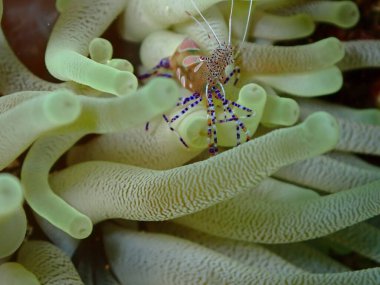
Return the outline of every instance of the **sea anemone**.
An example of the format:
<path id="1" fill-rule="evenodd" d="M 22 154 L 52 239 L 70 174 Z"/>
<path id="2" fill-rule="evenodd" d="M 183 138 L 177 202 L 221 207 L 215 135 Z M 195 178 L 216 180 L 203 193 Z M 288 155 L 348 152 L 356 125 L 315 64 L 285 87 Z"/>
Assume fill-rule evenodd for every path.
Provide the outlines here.
<path id="1" fill-rule="evenodd" d="M 49 36 L 45 53 L 45 63 L 50 77 L 45 80 L 32 73 L 19 59 L 4 34 L 0 32 L 0 128 L 0 232 L 0 281 L 5 284 L 379 284 L 380 234 L 376 217 L 380 214 L 380 172 L 378 167 L 357 155 L 380 156 L 380 111 L 374 108 L 358 109 L 331 102 L 328 98 L 341 89 L 344 83 L 343 71 L 380 67 L 379 41 L 374 39 L 343 41 L 325 32 L 321 38 L 316 30 L 320 22 L 340 30 L 353 27 L 359 20 L 358 6 L 351 1 L 272 0 L 242 1 L 198 0 L 91 0 L 75 1 L 60 0 L 55 2 L 59 15 Z M 230 61 L 223 66 L 221 88 L 192 90 L 185 84 L 193 79 L 164 63 L 173 59 L 182 43 L 190 39 L 204 60 L 219 48 L 230 47 L 236 57 L 231 70 Z M 139 54 L 126 58 L 114 55 L 115 41 L 104 36 L 104 31 L 116 20 L 113 28 L 128 44 L 139 43 Z M 356 252 L 375 263 L 372 269 L 362 265 L 352 269 L 339 257 L 348 252 Z M 214 151 L 217 143 L 221 147 L 218 154 Z"/>

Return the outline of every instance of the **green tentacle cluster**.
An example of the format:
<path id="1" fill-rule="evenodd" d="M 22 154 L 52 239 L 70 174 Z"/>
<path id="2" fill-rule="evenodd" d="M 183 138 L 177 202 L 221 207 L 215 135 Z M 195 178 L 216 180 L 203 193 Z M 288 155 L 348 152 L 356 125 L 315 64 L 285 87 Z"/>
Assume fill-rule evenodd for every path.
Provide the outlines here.
<path id="1" fill-rule="evenodd" d="M 143 70 L 152 68 L 163 58 L 172 56 L 181 42 L 188 37 L 195 41 L 207 55 L 219 46 L 206 26 L 193 20 L 200 10 L 219 39 L 228 42 L 230 1 L 210 0 L 109 0 L 83 1 L 59 0 L 55 3 L 60 13 L 49 39 L 45 57 L 48 71 L 63 83 L 49 83 L 35 76 L 20 62 L 4 36 L 0 35 L 0 170 L 0 284 L 11 284 L 271 284 L 379 284 L 380 268 L 353 270 L 327 254 L 324 248 L 356 252 L 375 262 L 380 263 L 380 231 L 378 227 L 380 168 L 359 158 L 355 154 L 380 155 L 380 112 L 376 109 L 359 110 L 317 100 L 312 97 L 329 95 L 341 89 L 344 71 L 379 66 L 378 40 L 343 42 L 331 37 L 300 45 L 277 45 L 280 41 L 297 39 L 311 35 L 319 22 L 346 28 L 354 26 L 359 17 L 357 6 L 351 1 L 289 0 L 256 0 L 250 20 L 246 17 L 250 1 L 235 1 L 232 16 L 232 44 L 239 52 L 236 61 L 241 73 L 239 84 L 225 83 L 226 98 L 254 111 L 250 117 L 236 106 L 232 107 L 253 137 L 237 147 L 236 122 L 216 124 L 221 153 L 211 159 L 207 155 L 207 110 L 203 104 L 197 105 L 168 125 L 162 115 L 170 118 L 184 110 L 179 102 L 192 94 L 172 79 L 156 78 L 140 84 L 135 74 L 134 60 L 114 57 L 114 43 L 102 37 L 105 30 L 119 15 L 118 28 L 122 38 L 141 43 L 140 54 Z M 81 251 L 81 246 L 91 243 L 100 244 L 101 234 L 109 264 L 104 261 L 101 248 Z M 38 239 L 32 229 L 38 226 L 31 220 L 35 220 L 54 244 Z M 31 208 L 35 218 L 26 217 L 23 202 Z M 117 218 L 116 222 L 104 222 L 93 235 L 94 224 Z M 248 41 L 241 42 L 248 19 Z M 217 119 L 223 119 L 224 114 L 217 111 Z"/>
<path id="2" fill-rule="evenodd" d="M 106 64 L 99 63 L 86 57 L 88 53 L 88 47 L 91 41 L 102 33 L 117 15 L 121 12 L 125 5 L 124 1 L 119 0 L 117 1 L 82 1 L 80 2 L 70 1 L 62 12 L 54 28 L 48 43 L 45 57 L 47 67 L 52 75 L 61 80 L 69 80 L 80 83 L 101 91 L 121 96 L 134 91 L 137 87 L 137 78 L 129 71 L 119 70 Z M 106 46 L 104 52 L 110 53 L 110 48 Z M 94 52 L 93 41 L 89 51 Z M 77 33 L 76 37 L 72 37 L 72 32 Z"/>

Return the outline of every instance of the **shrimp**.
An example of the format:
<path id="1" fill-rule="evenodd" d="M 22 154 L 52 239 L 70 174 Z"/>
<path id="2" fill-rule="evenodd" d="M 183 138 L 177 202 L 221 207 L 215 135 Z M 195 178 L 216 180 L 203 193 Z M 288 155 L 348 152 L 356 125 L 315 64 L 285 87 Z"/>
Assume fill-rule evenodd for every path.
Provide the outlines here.
<path id="1" fill-rule="evenodd" d="M 254 115 L 254 111 L 235 102 L 227 99 L 224 85 L 228 83 L 231 78 L 235 77 L 234 86 L 239 81 L 240 69 L 235 63 L 240 50 L 231 44 L 231 38 L 232 16 L 234 1 L 231 1 L 231 5 L 229 21 L 228 43 L 220 41 L 210 25 L 192 0 L 191 1 L 194 7 L 213 34 L 213 38 L 217 41 L 218 45 L 209 55 L 200 48 L 194 41 L 189 38 L 184 39 L 172 56 L 161 59 L 159 63 L 154 67 L 151 73 L 141 75 L 139 78 L 143 80 L 152 76 L 162 76 L 176 79 L 185 88 L 193 93 L 189 96 L 181 99 L 177 106 L 183 106 L 183 108 L 171 118 L 163 117 L 168 124 L 170 129 L 176 133 L 182 143 L 187 147 L 189 147 L 172 126 L 173 123 L 193 108 L 203 102 L 207 111 L 207 133 L 209 154 L 212 156 L 218 154 L 218 142 L 216 125 L 229 122 L 235 122 L 236 126 L 236 133 L 237 145 L 241 144 L 241 132 L 244 132 L 245 137 L 245 141 L 249 141 L 252 135 L 241 120 L 241 118 L 234 112 L 233 107 L 237 108 L 246 112 L 248 114 L 243 118 L 247 118 Z M 251 0 L 250 3 L 245 31 L 242 42 L 244 41 L 247 34 L 253 1 Z M 223 109 L 224 119 L 217 121 L 216 114 L 216 107 L 220 107 Z M 203 25 L 192 15 L 186 12 L 191 17 L 204 29 Z M 162 70 L 168 70 L 172 73 L 163 73 Z M 227 75 L 226 70 L 231 70 Z M 208 32 L 209 38 L 212 37 Z"/>

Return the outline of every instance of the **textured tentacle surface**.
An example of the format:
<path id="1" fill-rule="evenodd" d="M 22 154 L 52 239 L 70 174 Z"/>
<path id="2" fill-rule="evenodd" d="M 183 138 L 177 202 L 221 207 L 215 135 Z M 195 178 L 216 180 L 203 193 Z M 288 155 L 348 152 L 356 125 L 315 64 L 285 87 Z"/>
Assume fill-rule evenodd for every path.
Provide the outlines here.
<path id="1" fill-rule="evenodd" d="M 157 171 L 139 168 L 121 164 L 102 162 L 87 162 L 75 165 L 62 171 L 51 178 L 53 189 L 67 201 L 91 217 L 96 222 L 113 217 L 121 217 L 129 219 L 148 220 L 160 220 L 172 218 L 195 212 L 227 199 L 258 184 L 262 179 L 271 174 L 280 167 L 300 159 L 312 156 L 328 150 L 337 142 L 337 131 L 335 123 L 330 116 L 324 113 L 320 113 L 311 117 L 303 124 L 290 128 L 278 130 L 255 140 L 244 144 L 208 160 L 165 171 Z M 328 140 L 324 138 L 321 142 L 320 132 L 329 133 Z M 102 204 L 103 212 L 96 210 Z M 231 164 L 230 161 L 239 161 L 239 164 Z M 104 192 L 105 187 L 110 190 Z M 103 201 L 108 201 L 106 206 Z"/>
<path id="2" fill-rule="evenodd" d="M 290 263 L 306 271 L 314 273 L 332 273 L 345 272 L 350 270 L 349 268 L 338 262 L 328 256 L 309 246 L 303 243 L 295 243 L 291 244 L 287 244 L 267 245 L 264 247 L 266 248 Z"/>
<path id="3" fill-rule="evenodd" d="M 340 139 L 336 149 L 343 151 L 348 151 L 360 153 L 380 155 L 380 148 L 378 142 L 380 139 L 380 114 L 379 110 L 373 109 L 369 109 L 359 110 L 342 107 L 343 106 L 335 108 L 334 104 L 323 103 L 316 101 L 303 100 L 301 103 L 301 118 L 306 116 L 318 110 L 323 110 L 328 112 L 337 117 L 337 120 L 340 127 Z"/>
<path id="4" fill-rule="evenodd" d="M 343 70 L 350 70 L 362 68 L 375 67 L 380 67 L 380 42 L 377 40 L 358 40 L 356 41 L 348 41 L 343 43 L 345 50 L 345 56 L 341 62 L 337 65 Z"/>
<path id="5" fill-rule="evenodd" d="M 379 190 L 380 180 L 366 185 L 324 197 L 310 197 L 305 200 L 304 195 L 292 201 L 281 199 L 274 201 L 270 199 L 259 200 L 255 193 L 255 188 L 227 202 L 220 203 L 214 206 L 194 214 L 185 216 L 174 221 L 214 235 L 241 240 L 266 243 L 283 243 L 306 240 L 326 235 L 379 214 Z M 289 191 L 285 186 L 279 185 L 269 185 L 269 187 L 277 187 L 271 190 L 278 193 Z M 267 187 L 262 182 L 259 187 Z"/>
<path id="6" fill-rule="evenodd" d="M 116 133 L 106 134 L 96 138 L 86 144 L 77 146 L 70 150 L 68 157 L 69 164 L 92 160 L 100 160 L 116 162 L 153 169 L 162 170 L 180 166 L 197 156 L 203 149 L 194 148 L 186 148 L 178 139 L 174 132 L 169 129 L 166 122 L 160 118 L 148 123 L 150 127 L 147 132 L 143 125 L 132 128 L 122 133 Z"/>
<path id="7" fill-rule="evenodd" d="M 310 115 L 311 113 L 323 110 L 333 115 L 338 118 L 357 123 L 365 124 L 370 125 L 380 125 L 380 110 L 374 108 L 358 109 L 351 108 L 336 104 L 334 104 L 320 100 L 299 98 L 297 100 L 301 107 L 303 116 Z"/>
<path id="8" fill-rule="evenodd" d="M 253 284 L 262 278 L 263 274 L 256 276 L 254 274 L 255 270 L 241 264 L 223 255 L 186 240 L 163 234 L 141 233 L 133 231 L 119 229 L 113 226 L 106 227 L 104 236 L 105 242 L 105 247 L 108 258 L 112 261 L 112 266 L 119 280 L 124 284 L 186 284 L 221 284 L 237 282 L 244 284 Z"/>
<path id="9" fill-rule="evenodd" d="M 145 88 L 141 88 L 132 95 L 119 98 L 113 98 L 101 100 L 97 98 L 85 98 L 81 97 L 83 105 L 82 113 L 76 121 L 66 128 L 55 131 L 61 135 L 43 137 L 35 143 L 29 152 L 24 162 L 21 175 L 25 191 L 26 200 L 34 211 L 54 225 L 77 238 L 85 238 L 91 233 L 92 225 L 89 219 L 67 204 L 51 191 L 48 181 L 48 176 L 50 169 L 60 156 L 80 138 L 88 133 L 104 133 L 124 130 L 136 124 L 140 124 L 165 111 L 176 103 L 177 88 L 174 82 L 161 78 L 150 82 Z"/>
<path id="10" fill-rule="evenodd" d="M 0 93 L 5 96 L 0 97 L 0 172 L 21 173 L 21 183 L 12 176 L 0 173 L 0 284 L 11 285 L 64 284 L 109 285 L 134 284 L 255 284 L 328 285 L 333 284 L 380 285 L 380 220 L 380 168 L 365 162 L 351 153 L 379 155 L 380 111 L 373 109 L 358 110 L 302 97 L 322 96 L 337 91 L 343 84 L 342 71 L 380 66 L 378 40 L 341 42 L 332 37 L 310 42 L 331 33 L 332 29 L 318 29 L 317 35 L 311 35 L 319 21 L 336 25 L 332 32 L 340 38 L 364 37 L 373 31 L 363 29 L 375 15 L 376 5 L 370 1 L 308 0 L 56 0 L 56 7 L 60 14 L 49 39 L 45 61 L 51 74 L 64 83 L 48 83 L 32 75 L 16 56 L 24 52 L 16 46 L 13 50 L 0 30 Z M 8 18 L 2 24 L 22 37 L 24 48 L 31 52 L 37 38 L 34 33 L 25 38 L 18 26 L 28 19 L 15 20 L 17 1 L 8 1 L 5 6 Z M 121 43 L 113 22 L 122 12 L 118 20 L 122 38 L 141 42 L 140 58 L 144 66 L 138 71 L 145 86 L 138 86 L 132 64 L 126 59 L 112 56 L 122 54 L 137 63 L 136 45 Z M 358 7 L 362 9 L 365 22 L 350 32 L 341 31 L 340 27 L 351 27 L 358 19 Z M 93 224 L 115 218 L 122 229 L 106 221 L 90 236 Z M 61 251 L 47 242 L 31 240 L 41 237 L 40 227 Z M 294 46 L 292 42 L 276 45 L 277 41 L 305 38 L 304 44 Z M 206 140 L 220 153 L 210 159 Z M 39 228 L 23 208 L 24 197 L 28 214 L 35 214 Z M 346 93 L 351 98 L 357 87 L 367 84 L 362 83 Z M 38 23 L 51 25 L 52 18 Z M 355 257 L 347 262 L 346 252 Z M 378 268 L 351 271 L 369 266 Z M 31 2 L 27 12 L 36 7 Z M 0 17 L 4 7 L 0 1 Z M 35 0 L 37 5 L 47 1 Z"/>
<path id="11" fill-rule="evenodd" d="M 329 192 L 336 192 L 360 186 L 380 179 L 380 170 L 374 167 L 369 168 L 364 166 L 364 163 L 355 165 L 352 161 L 345 161 L 337 159 L 331 155 L 323 155 L 298 162 L 284 167 L 274 174 L 275 177 L 311 188 Z"/>
<path id="12" fill-rule="evenodd" d="M 83 285 L 83 284 L 74 266 L 67 255 L 55 246 L 47 242 L 41 241 L 30 241 L 23 244 L 18 254 L 18 262 L 22 264 L 27 269 L 31 271 L 38 279 L 42 285 Z"/>
<path id="13" fill-rule="evenodd" d="M 28 100 L 39 96 L 43 96 L 48 94 L 51 92 L 49 91 L 19 91 L 21 92 L 16 92 L 11 94 L 11 96 L 4 96 L 0 97 L 0 114 L 1 114 L 15 107 L 21 103 Z"/>
<path id="14" fill-rule="evenodd" d="M 380 155 L 380 144 L 378 143 L 380 140 L 380 126 L 368 125 L 367 124 L 350 122 L 346 120 L 342 119 L 337 119 L 338 123 L 340 127 L 341 132 L 341 136 L 339 141 L 336 147 L 337 150 L 368 154 Z"/>
<path id="15" fill-rule="evenodd" d="M 366 223 L 361 223 L 337 232 L 333 234 L 326 237 L 327 240 L 331 241 L 336 244 L 342 245 L 359 253 L 375 261 L 380 262 L 380 230 L 376 227 Z"/>
<path id="16" fill-rule="evenodd" d="M 311 44 L 287 47 L 277 46 L 270 46 L 251 43 L 244 43 L 242 49 L 242 61 L 241 68 L 245 71 L 260 74 L 268 74 L 306 72 L 326 68 L 331 66 L 340 61 L 344 55 L 344 49 L 341 43 L 335 38 L 330 38 L 324 39 Z"/>
<path id="17" fill-rule="evenodd" d="M 273 274 L 280 275 L 286 275 L 290 273 L 300 273 L 305 272 L 261 245 L 248 242 L 234 240 L 208 235 L 177 224 L 165 222 L 145 224 L 149 231 L 159 233 L 169 234 L 186 239 L 215 251 L 245 265 L 260 271 L 269 271 Z"/>
<path id="18" fill-rule="evenodd" d="M 112 226 L 106 226 L 104 237 L 107 256 L 113 261 L 112 266 L 122 284 L 198 284 L 202 283 L 211 284 L 316 284 L 359 284 L 363 283 L 376 285 L 380 274 L 379 269 L 373 269 L 350 272 L 327 274 L 291 273 L 287 276 L 276 275 L 271 272 L 258 270 L 235 261 L 228 257 L 204 247 L 186 240 L 162 234 L 145 233 L 122 229 Z"/>

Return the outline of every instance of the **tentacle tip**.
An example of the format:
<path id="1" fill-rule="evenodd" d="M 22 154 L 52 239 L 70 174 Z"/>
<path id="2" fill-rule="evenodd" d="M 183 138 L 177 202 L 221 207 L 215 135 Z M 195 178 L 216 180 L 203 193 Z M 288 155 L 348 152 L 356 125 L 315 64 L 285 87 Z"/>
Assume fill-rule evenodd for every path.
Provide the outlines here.
<path id="1" fill-rule="evenodd" d="M 90 42 L 89 47 L 89 53 L 91 58 L 97 62 L 101 63 L 105 63 L 106 62 L 112 58 L 113 50 L 112 44 L 107 40 L 102 38 L 95 38 Z"/>
<path id="2" fill-rule="evenodd" d="M 59 125 L 69 123 L 73 121 L 80 115 L 81 109 L 81 105 L 78 97 L 74 95 L 74 94 L 67 90 L 57 90 L 50 95 L 47 99 L 44 104 L 44 111 L 46 114 L 47 118 Z"/>
<path id="3" fill-rule="evenodd" d="M 316 112 L 311 115 L 305 120 L 304 125 L 307 131 L 306 135 L 308 140 L 311 143 L 316 143 L 319 147 L 322 152 L 328 151 L 334 148 L 338 142 L 339 138 L 339 127 L 337 122 L 335 118 L 331 115 L 325 112 Z"/>
<path id="4" fill-rule="evenodd" d="M 1 207 L 0 212 L 3 214 L 9 213 L 21 207 L 23 199 L 23 193 L 21 185 L 18 179 L 10 174 L 2 173 L 0 176 L 0 203 Z"/>
<path id="5" fill-rule="evenodd" d="M 91 234 L 93 226 L 92 222 L 88 217 L 83 215 L 83 216 L 76 217 L 70 224 L 69 232 L 68 233 L 73 237 L 77 239 L 82 239 L 86 238 Z"/>
<path id="6" fill-rule="evenodd" d="M 136 76 L 132 73 L 128 71 L 121 71 L 117 70 L 118 74 L 118 76 L 116 76 L 116 79 L 114 84 L 115 88 L 115 95 L 122 96 L 128 95 L 132 92 L 136 91 L 138 86 L 138 80 Z"/>
<path id="7" fill-rule="evenodd" d="M 341 7 L 340 12 L 337 17 L 339 21 L 338 25 L 343 28 L 350 28 L 357 24 L 360 18 L 360 12 L 357 5 L 353 2 L 349 1 L 346 1 L 341 3 Z"/>

